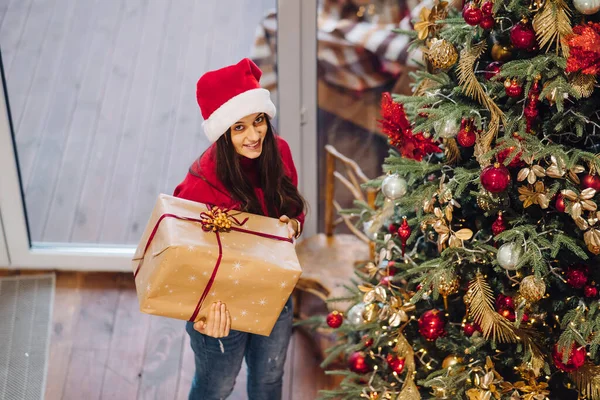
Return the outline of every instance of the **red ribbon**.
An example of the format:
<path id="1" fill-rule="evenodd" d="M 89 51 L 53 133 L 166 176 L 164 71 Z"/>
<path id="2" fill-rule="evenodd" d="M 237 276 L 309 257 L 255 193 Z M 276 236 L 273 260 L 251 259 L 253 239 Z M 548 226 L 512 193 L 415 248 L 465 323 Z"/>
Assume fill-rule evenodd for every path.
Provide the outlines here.
<path id="1" fill-rule="evenodd" d="M 167 218 L 175 218 L 181 220 L 201 223 L 204 229 L 208 214 L 202 213 L 200 219 L 187 217 L 183 217 L 173 214 L 162 214 L 154 227 L 147 242 L 141 257 L 139 264 L 134 273 L 134 279 L 136 278 L 143 264 L 145 255 L 153 240 L 162 221 Z M 211 276 L 205 288 L 189 321 L 194 321 L 198 314 L 216 278 L 216 275 L 220 266 L 222 258 L 222 245 L 219 230 L 215 232 L 219 250 L 219 254 Z M 253 235 L 265 238 L 293 243 L 292 239 L 264 233 L 253 231 L 233 226 L 227 230 L 230 230 Z M 228 215 L 226 216 L 236 224 L 241 226 L 248 222 L 249 217 L 240 222 L 234 216 Z M 222 212 L 227 214 L 228 210 Z"/>

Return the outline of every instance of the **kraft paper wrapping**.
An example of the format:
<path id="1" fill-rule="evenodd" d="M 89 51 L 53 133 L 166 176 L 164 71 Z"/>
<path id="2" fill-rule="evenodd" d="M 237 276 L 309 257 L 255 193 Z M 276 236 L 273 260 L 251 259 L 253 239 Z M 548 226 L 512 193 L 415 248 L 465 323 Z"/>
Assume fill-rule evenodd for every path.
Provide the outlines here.
<path id="1" fill-rule="evenodd" d="M 301 268 L 292 241 L 288 239 L 287 225 L 277 219 L 234 211 L 228 211 L 233 229 L 223 232 L 205 231 L 198 219 L 210 209 L 207 205 L 161 194 L 158 199 L 133 259 L 136 289 L 141 312 L 184 320 L 197 321 L 205 317 L 212 303 L 220 301 L 226 304 L 231 314 L 232 329 L 267 336 L 271 331 L 301 274 Z"/>

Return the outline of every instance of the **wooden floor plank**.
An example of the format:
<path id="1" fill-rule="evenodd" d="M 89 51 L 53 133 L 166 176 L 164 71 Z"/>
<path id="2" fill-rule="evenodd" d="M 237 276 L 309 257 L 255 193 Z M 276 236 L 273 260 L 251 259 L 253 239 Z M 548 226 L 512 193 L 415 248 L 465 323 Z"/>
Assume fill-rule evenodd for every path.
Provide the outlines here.
<path id="1" fill-rule="evenodd" d="M 10 35 L 5 36 L 0 31 L 0 42 L 2 46 L 4 67 L 6 74 L 8 92 L 10 96 L 10 104 L 13 121 L 20 121 L 25 108 L 25 104 L 29 95 L 35 72 L 39 67 L 40 58 L 50 24 L 54 13 L 56 0 L 29 0 L 17 2 L 25 6 L 29 5 L 29 11 L 22 10 L 26 17 L 18 47 L 14 50 L 14 58 L 10 56 L 13 52 L 6 42 L 10 40 Z M 6 48 L 8 58 L 4 58 Z"/>
<path id="2" fill-rule="evenodd" d="M 53 312 L 52 330 L 49 353 L 49 360 L 47 380 L 45 396 L 45 400 L 59 400 L 63 398 L 64 385 L 66 381 L 71 353 L 76 322 L 77 322 L 81 307 L 82 295 L 85 290 L 83 284 L 84 282 L 82 274 L 75 272 L 58 272 L 56 278 L 56 283 Z"/>
<path id="3" fill-rule="evenodd" d="M 16 53 L 17 53 L 21 39 L 33 0 L 14 0 L 10 1 L 4 0 L 5 16 L 3 16 L 2 26 L 0 28 L 0 37 L 2 41 L 1 45 L 3 60 L 6 66 L 5 70 L 9 70 Z"/>
<path id="4" fill-rule="evenodd" d="M 60 0 L 55 3 L 52 18 L 42 44 L 42 49 L 37 61 L 37 67 L 35 73 L 27 78 L 31 83 L 31 87 L 27 94 L 20 119 L 13 115 L 13 121 L 22 187 L 27 187 L 33 172 L 33 166 L 41 150 L 43 128 L 48 110 L 51 105 L 63 54 L 73 18 L 76 0 Z M 36 195 L 25 192 L 26 201 Z M 9 86 L 8 96 L 11 103 L 12 92 Z"/>
<path id="5" fill-rule="evenodd" d="M 90 13 L 90 7 L 85 2 L 77 2 L 71 28 L 66 38 L 65 48 L 54 88 L 51 94 L 52 100 L 45 118 L 40 145 L 41 150 L 37 153 L 31 177 L 25 188 L 29 227 L 29 231 L 33 241 L 40 241 L 49 210 L 50 202 L 55 191 L 55 186 L 63 154 L 64 147 L 79 92 L 79 85 L 88 59 L 90 30 L 87 17 Z"/>
<path id="6" fill-rule="evenodd" d="M 174 399 L 177 394 L 178 387 L 179 371 L 184 341 L 185 329 L 184 321 L 165 318 L 156 318 L 151 319 L 146 348 L 145 352 L 144 367 L 142 373 L 142 379 L 137 398 L 141 400 L 144 399 L 156 399 L 165 400 Z"/>
<path id="7" fill-rule="evenodd" d="M 62 158 L 58 174 L 56 186 L 46 218 L 42 241 L 47 242 L 68 242 L 73 223 L 73 213 L 78 199 L 74 195 L 74 188 L 80 188 L 83 184 L 86 162 L 89 157 L 90 152 L 94 151 L 92 144 L 94 140 L 95 128 L 100 115 L 100 108 L 109 74 L 109 65 L 114 49 L 113 45 L 116 35 L 123 4 L 122 0 L 102 1 L 100 8 L 91 13 L 89 43 L 89 55 L 84 73 L 81 80 L 77 101 L 74 107 L 71 124 L 68 128 L 66 144 L 62 150 Z"/>
<path id="8" fill-rule="evenodd" d="M 136 399 L 142 374 L 147 339 L 151 316 L 140 312 L 132 274 L 119 274 L 120 290 L 115 320 L 106 367 L 106 371 L 102 384 L 102 392 L 101 399 Z"/>
<path id="9" fill-rule="evenodd" d="M 139 33 L 142 26 L 144 15 L 144 5 L 149 3 L 139 0 L 129 0 L 124 3 L 126 7 L 123 11 L 118 35 L 111 63 L 109 80 L 104 96 L 91 153 L 89 158 L 83 186 L 72 189 L 79 202 L 75 209 L 75 221 L 70 239 L 77 242 L 96 243 L 100 236 L 101 223 L 105 209 L 105 199 L 110 183 L 110 179 L 114 165 L 114 159 L 120 137 L 126 105 L 131 94 L 130 89 L 133 76 L 133 71 L 140 45 L 141 38 Z M 163 11 L 158 7 L 148 7 L 159 12 Z M 151 2 L 156 5 L 161 5 L 165 2 Z"/>
<path id="10" fill-rule="evenodd" d="M 96 399 L 100 398 L 112 336 L 120 290 L 117 283 L 118 274 L 86 273 L 84 277 L 81 306 L 72 336 L 72 350 L 62 399 Z"/>

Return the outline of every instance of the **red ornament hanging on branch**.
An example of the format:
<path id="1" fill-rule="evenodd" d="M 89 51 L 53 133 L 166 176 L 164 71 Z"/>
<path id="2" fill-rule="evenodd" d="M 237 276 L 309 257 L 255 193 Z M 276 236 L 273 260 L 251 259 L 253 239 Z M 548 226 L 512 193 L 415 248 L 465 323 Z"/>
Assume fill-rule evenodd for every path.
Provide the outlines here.
<path id="1" fill-rule="evenodd" d="M 493 1 L 486 1 L 482 4 L 481 9 L 484 15 L 493 15 L 493 8 L 494 4 Z"/>
<path id="2" fill-rule="evenodd" d="M 506 95 L 510 97 L 515 98 L 520 97 L 523 93 L 523 87 L 518 83 L 517 79 L 513 78 L 512 80 L 508 78 L 507 78 L 504 84 Z"/>
<path id="3" fill-rule="evenodd" d="M 598 294 L 598 288 L 594 285 L 586 285 L 584 289 L 584 293 L 585 297 L 590 298 L 596 298 Z"/>
<path id="4" fill-rule="evenodd" d="M 327 315 L 326 321 L 329 327 L 336 329 L 340 327 L 342 325 L 343 321 L 343 314 L 337 311 L 333 311 Z"/>
<path id="5" fill-rule="evenodd" d="M 583 366 L 585 362 L 586 356 L 586 349 L 584 346 L 578 347 L 574 343 L 570 351 L 567 363 L 563 363 L 563 352 L 559 351 L 557 343 L 554 347 L 552 356 L 555 366 L 559 369 L 566 372 L 573 372 L 577 370 Z"/>
<path id="6" fill-rule="evenodd" d="M 362 352 L 354 352 L 348 359 L 348 363 L 350 370 L 356 373 L 364 374 L 370 371 L 371 369 L 366 360 L 366 355 Z"/>
<path id="7" fill-rule="evenodd" d="M 472 119 L 467 120 L 466 118 L 461 121 L 461 128 L 457 135 L 457 141 L 461 146 L 466 147 L 471 147 L 475 144 L 476 140 L 476 136 L 474 123 Z"/>
<path id="8" fill-rule="evenodd" d="M 588 281 L 589 277 L 589 269 L 587 265 L 580 264 L 582 265 L 575 265 L 568 268 L 566 275 L 567 279 L 567 283 L 573 288 L 580 289 L 584 287 Z"/>
<path id="9" fill-rule="evenodd" d="M 511 29 L 510 34 L 510 38 L 512 43 L 515 48 L 527 51 L 531 51 L 535 50 L 537 46 L 536 35 L 532 25 L 527 19 L 523 19 L 522 21 L 517 24 Z"/>
<path id="10" fill-rule="evenodd" d="M 490 165 L 483 170 L 480 176 L 480 180 L 483 187 L 488 191 L 492 193 L 499 193 L 505 191 L 510 183 L 511 179 L 510 173 L 507 168 L 502 165 L 498 163 L 493 164 L 495 165 Z"/>
<path id="11" fill-rule="evenodd" d="M 436 309 L 430 310 L 422 314 L 418 321 L 419 329 L 420 334 L 428 341 L 433 341 L 442 336 L 446 335 L 445 326 L 446 322 L 444 317 L 441 311 Z"/>
<path id="12" fill-rule="evenodd" d="M 397 374 L 401 374 L 404 369 L 405 363 L 405 358 L 397 356 L 398 355 L 388 354 L 386 358 L 387 363 L 390 368 Z"/>
<path id="13" fill-rule="evenodd" d="M 507 228 L 506 224 L 503 217 L 502 211 L 498 211 L 498 216 L 497 218 L 492 225 L 492 231 L 494 235 L 495 236 L 496 236 L 505 231 Z"/>
<path id="14" fill-rule="evenodd" d="M 582 178 L 581 182 L 583 187 L 586 188 L 591 188 L 597 191 L 600 191 L 600 178 L 598 175 L 594 174 L 587 174 Z"/>
<path id="15" fill-rule="evenodd" d="M 558 194 L 556 198 L 555 206 L 556 210 L 562 213 L 563 212 L 565 212 L 566 208 L 566 206 L 563 195 L 562 194 Z"/>
<path id="16" fill-rule="evenodd" d="M 391 145 L 397 148 L 400 152 L 402 157 L 421 161 L 424 156 L 434 153 L 441 153 L 442 151 L 436 142 L 431 138 L 426 138 L 423 133 L 419 133 L 413 134 L 411 125 L 408 120 L 402 104 L 394 102 L 389 92 L 382 93 L 381 109 L 382 120 L 379 121 L 383 133 L 387 135 Z"/>
<path id="17" fill-rule="evenodd" d="M 486 68 L 485 73 L 484 75 L 486 80 L 490 80 L 494 77 L 501 71 L 501 67 L 503 63 L 499 61 L 494 61 L 489 64 Z"/>
<path id="18" fill-rule="evenodd" d="M 398 229 L 398 235 L 401 240 L 402 256 L 404 257 L 405 253 L 406 243 L 412 232 L 411 228 L 408 224 L 406 216 L 403 216 L 403 220 L 399 228 Z"/>
<path id="19" fill-rule="evenodd" d="M 479 25 L 482 20 L 484 15 L 482 11 L 475 2 L 471 2 L 465 6 L 463 10 L 462 15 L 466 23 L 472 26 Z"/>
<path id="20" fill-rule="evenodd" d="M 540 102 L 539 97 L 541 90 L 539 83 L 539 78 L 536 77 L 528 95 L 527 105 L 526 106 L 524 112 L 526 119 L 526 131 L 530 134 L 532 131 L 532 127 L 539 114 L 538 106 Z"/>

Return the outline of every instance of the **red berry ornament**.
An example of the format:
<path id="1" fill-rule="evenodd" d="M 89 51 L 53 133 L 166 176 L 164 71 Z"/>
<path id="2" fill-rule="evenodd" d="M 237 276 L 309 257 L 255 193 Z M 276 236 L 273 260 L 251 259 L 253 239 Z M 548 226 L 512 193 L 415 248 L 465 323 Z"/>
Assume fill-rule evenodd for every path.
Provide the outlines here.
<path id="1" fill-rule="evenodd" d="M 386 358 L 388 365 L 392 370 L 394 372 L 397 374 L 401 374 L 404 368 L 405 364 L 405 360 L 403 357 L 399 357 L 396 355 L 388 354 Z"/>
<path id="2" fill-rule="evenodd" d="M 390 234 L 396 234 L 399 227 L 399 225 L 397 224 L 393 223 L 389 225 L 388 230 Z"/>
<path id="3" fill-rule="evenodd" d="M 475 3 L 471 2 L 463 9 L 462 15 L 466 23 L 472 26 L 479 25 L 483 18 L 483 13 L 481 9 L 479 9 Z"/>
<path id="4" fill-rule="evenodd" d="M 566 208 L 566 206 L 563 195 L 562 194 L 558 194 L 556 198 L 555 207 L 557 211 L 561 212 L 565 212 Z"/>
<path id="5" fill-rule="evenodd" d="M 412 232 L 410 227 L 408 224 L 407 219 L 404 215 L 402 223 L 399 228 L 398 231 L 398 236 L 400 237 L 402 246 L 401 245 L 403 257 L 405 253 L 406 243 Z"/>
<path id="6" fill-rule="evenodd" d="M 495 23 L 495 18 L 491 15 L 484 15 L 479 25 L 482 29 L 486 30 L 490 30 L 494 27 Z"/>
<path id="7" fill-rule="evenodd" d="M 363 337 L 363 342 L 365 347 L 370 347 L 374 342 L 373 338 L 372 338 L 367 335 L 366 335 L 364 336 Z"/>
<path id="8" fill-rule="evenodd" d="M 484 76 L 486 80 L 490 80 L 494 77 L 501 71 L 501 67 L 503 63 L 499 61 L 495 61 L 487 65 Z"/>
<path id="9" fill-rule="evenodd" d="M 326 320 L 328 326 L 335 329 L 340 327 L 342 325 L 343 321 L 343 314 L 337 311 L 333 311 L 327 315 Z"/>
<path id="10" fill-rule="evenodd" d="M 418 321 L 420 334 L 428 341 L 433 341 L 442 336 L 446 334 L 445 330 L 445 326 L 446 322 L 441 311 L 435 309 L 433 310 L 429 310 L 422 314 Z"/>
<path id="11" fill-rule="evenodd" d="M 473 335 L 477 330 L 474 324 L 469 323 L 465 323 L 463 327 L 463 331 L 465 335 L 469 337 Z"/>
<path id="12" fill-rule="evenodd" d="M 520 97 L 523 93 L 523 88 L 521 87 L 516 79 L 511 80 L 507 79 L 504 84 L 505 88 L 506 95 L 513 98 Z"/>
<path id="13" fill-rule="evenodd" d="M 366 373 L 370 371 L 370 367 L 367 362 L 365 354 L 362 352 L 354 352 L 348 359 L 348 363 L 350 370 L 356 373 L 362 374 Z"/>
<path id="14" fill-rule="evenodd" d="M 555 366 L 559 369 L 566 372 L 573 372 L 577 370 L 584 365 L 586 357 L 586 348 L 582 346 L 583 347 L 578 347 L 574 343 L 571 349 L 567 363 L 563 363 L 563 354 L 558 348 L 558 343 L 554 347 L 553 353 L 552 355 Z"/>
<path id="15" fill-rule="evenodd" d="M 567 282 L 571 287 L 579 289 L 583 288 L 586 284 L 588 280 L 589 272 L 589 268 L 585 265 L 577 265 L 569 267 L 566 274 Z"/>
<path id="16" fill-rule="evenodd" d="M 492 1 L 487 1 L 482 4 L 481 9 L 484 15 L 491 15 L 493 11 L 493 7 L 494 5 Z"/>
<path id="17" fill-rule="evenodd" d="M 586 285 L 584 289 L 584 293 L 585 297 L 590 298 L 596 298 L 598 294 L 598 288 L 595 286 L 590 285 Z"/>
<path id="18" fill-rule="evenodd" d="M 591 188 L 597 190 L 595 191 L 600 191 L 600 178 L 599 176 L 594 174 L 595 175 L 586 174 L 581 181 L 583 187 L 586 188 Z"/>
<path id="19" fill-rule="evenodd" d="M 513 298 L 509 296 L 507 296 L 503 294 L 499 294 L 496 299 L 495 305 L 497 311 L 501 311 L 505 309 L 513 309 L 513 311 L 515 307 Z"/>
<path id="20" fill-rule="evenodd" d="M 499 211 L 498 216 L 496 220 L 492 225 L 492 231 L 494 235 L 495 236 L 496 236 L 505 231 L 507 228 L 506 224 L 503 217 L 502 211 Z"/>
<path id="21" fill-rule="evenodd" d="M 515 149 L 514 145 L 501 151 L 497 154 L 497 159 L 499 163 L 503 164 L 507 158 L 512 155 L 512 154 Z M 511 158 L 511 162 L 507 166 L 513 168 L 520 166 L 522 163 L 521 156 L 523 151 L 519 151 L 514 157 L 515 158 Z"/>
<path id="22" fill-rule="evenodd" d="M 500 310 L 500 314 L 508 320 L 512 322 L 514 322 L 516 319 L 515 309 L 505 309 L 501 311 Z"/>
<path id="23" fill-rule="evenodd" d="M 536 34 L 530 22 L 523 20 L 517 24 L 511 29 L 510 34 L 510 38 L 512 43 L 515 48 L 528 51 L 533 51 L 537 47 Z"/>
<path id="24" fill-rule="evenodd" d="M 483 187 L 488 191 L 492 193 L 499 193 L 505 191 L 509 185 L 511 180 L 510 174 L 507 168 L 502 165 L 498 163 L 496 163 L 487 167 L 483 170 L 480 176 L 480 180 Z"/>

